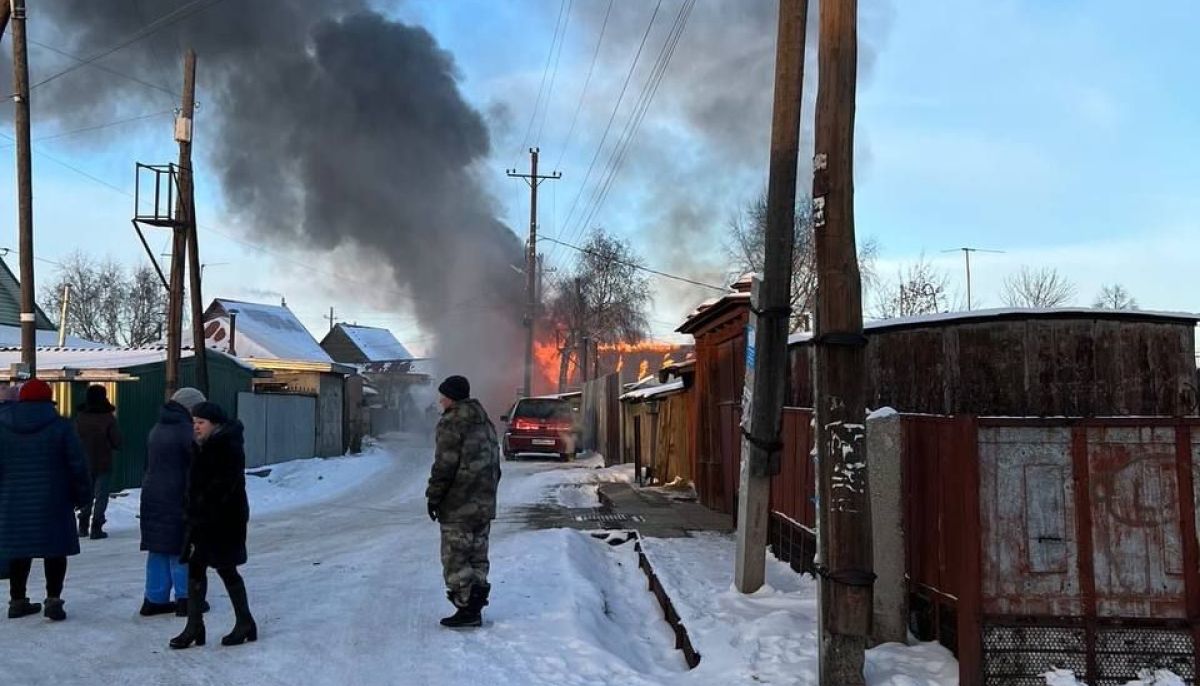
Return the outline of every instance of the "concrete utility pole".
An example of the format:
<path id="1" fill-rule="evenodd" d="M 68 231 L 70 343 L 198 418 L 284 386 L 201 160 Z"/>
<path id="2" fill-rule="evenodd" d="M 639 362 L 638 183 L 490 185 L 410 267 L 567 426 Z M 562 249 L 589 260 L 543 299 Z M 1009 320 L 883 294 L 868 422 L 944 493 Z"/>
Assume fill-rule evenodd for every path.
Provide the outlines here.
<path id="1" fill-rule="evenodd" d="M 184 86 L 180 112 L 176 119 L 175 138 L 179 145 L 177 193 L 174 222 L 172 226 L 172 246 L 169 285 L 167 343 L 167 356 L 165 372 L 165 392 L 168 399 L 180 387 L 179 374 L 181 354 L 185 262 L 189 236 L 192 176 L 191 161 L 192 114 L 195 108 L 195 53 L 189 49 L 184 58 Z M 194 352 L 199 356 L 203 348 Z"/>
<path id="2" fill-rule="evenodd" d="M 66 334 L 68 323 L 69 301 L 70 299 L 71 287 L 68 282 L 63 289 L 59 328 L 57 342 L 58 347 L 64 347 L 66 338 Z"/>
<path id="3" fill-rule="evenodd" d="M 25 0 L 11 0 L 10 10 L 12 28 L 15 114 L 14 118 L 17 162 L 20 293 L 20 317 L 22 362 L 31 377 L 36 376 L 36 314 L 34 273 L 32 185 L 29 86 L 29 75 L 27 49 Z"/>
<path id="4" fill-rule="evenodd" d="M 186 203 L 186 227 L 188 266 L 190 277 L 190 297 L 192 320 L 195 375 L 196 387 L 207 396 L 209 392 L 206 339 L 203 320 L 204 310 L 202 291 L 202 282 L 204 267 L 200 262 L 194 194 L 194 177 L 192 163 L 192 144 L 194 128 L 194 94 L 196 59 L 194 51 L 189 50 L 185 58 L 184 97 L 183 107 L 176 125 L 176 136 L 180 149 L 180 190 L 181 200 Z"/>
<path id="5" fill-rule="evenodd" d="M 557 171 L 547 175 L 538 175 L 538 148 L 530 148 L 531 162 L 531 170 L 529 174 L 520 174 L 514 169 L 505 170 L 508 177 L 523 178 L 530 187 L 531 194 L 530 224 L 526 258 L 527 296 L 527 304 L 524 324 L 527 330 L 523 388 L 523 394 L 526 398 L 532 394 L 532 376 L 535 334 L 535 325 L 538 308 L 538 267 L 537 244 L 537 190 L 543 180 L 558 180 L 563 176 Z"/>
<path id="6" fill-rule="evenodd" d="M 778 473 L 782 416 L 788 368 L 787 344 L 790 309 L 798 149 L 799 145 L 806 24 L 808 0 L 781 0 L 779 8 L 774 104 L 767 203 L 764 278 L 755 277 L 752 286 L 752 312 L 747 337 L 745 382 L 742 406 L 742 432 L 735 585 L 743 594 L 758 591 L 764 580 L 771 475 Z"/>
<path id="7" fill-rule="evenodd" d="M 834 0 L 820 3 L 819 84 L 817 100 L 813 192 L 817 276 L 815 402 L 817 438 L 819 522 L 818 545 L 820 655 L 819 674 L 821 686 L 862 686 L 865 651 L 871 629 L 874 578 L 865 432 L 865 345 L 862 323 L 861 282 L 855 243 L 853 208 L 853 139 L 855 112 L 857 59 L 857 0 Z"/>

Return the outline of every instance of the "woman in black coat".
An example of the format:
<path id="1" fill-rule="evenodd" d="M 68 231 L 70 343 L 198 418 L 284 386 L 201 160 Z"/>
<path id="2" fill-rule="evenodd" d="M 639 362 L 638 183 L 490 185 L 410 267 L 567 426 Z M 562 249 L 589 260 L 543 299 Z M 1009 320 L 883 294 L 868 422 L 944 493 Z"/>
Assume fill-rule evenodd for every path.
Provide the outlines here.
<path id="1" fill-rule="evenodd" d="M 147 464 L 143 478 L 140 511 L 141 549 L 147 553 L 145 594 L 141 614 L 145 616 L 174 613 L 181 617 L 187 617 L 188 579 L 187 565 L 181 562 L 186 530 L 184 507 L 188 477 L 195 449 L 193 422 L 190 409 L 206 399 L 198 389 L 185 387 L 176 392 L 160 411 L 159 421 L 149 433 L 147 444 Z M 175 603 L 170 603 L 172 589 L 175 596 Z"/>
<path id="2" fill-rule="evenodd" d="M 207 591 L 207 568 L 215 568 L 224 583 L 235 612 L 236 622 L 233 631 L 221 640 L 227 646 L 257 640 L 257 626 L 250 612 L 245 584 L 236 568 L 247 561 L 246 537 L 249 509 L 245 483 L 245 463 L 243 427 L 240 421 L 229 419 L 218 405 L 205 401 L 192 408 L 194 431 L 198 447 L 191 467 L 185 511 L 188 530 L 183 555 L 189 566 L 188 620 L 184 631 L 170 641 L 170 647 L 180 649 L 205 643 L 205 634 L 202 607 Z"/>

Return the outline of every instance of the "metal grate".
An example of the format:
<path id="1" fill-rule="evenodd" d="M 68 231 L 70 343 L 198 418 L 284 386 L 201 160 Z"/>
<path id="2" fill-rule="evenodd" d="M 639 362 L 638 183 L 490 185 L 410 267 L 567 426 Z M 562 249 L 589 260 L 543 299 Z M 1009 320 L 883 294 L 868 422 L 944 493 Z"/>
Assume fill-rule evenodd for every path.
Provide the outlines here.
<path id="1" fill-rule="evenodd" d="M 1041 676 L 1052 668 L 1069 669 L 1080 675 L 1086 674 L 1087 658 L 1086 651 L 1087 643 L 1085 629 L 1077 627 L 1014 626 L 985 626 L 983 639 L 985 684 L 989 686 L 1036 684 L 1044 686 L 1046 680 Z"/>
<path id="2" fill-rule="evenodd" d="M 592 513 L 577 515 L 574 520 L 581 522 L 587 521 L 590 522 L 615 523 L 634 522 L 643 522 L 644 518 L 637 515 L 630 515 L 615 513 L 594 512 Z"/>
<path id="3" fill-rule="evenodd" d="M 1092 686 L 1122 686 L 1135 679 L 1141 670 L 1170 669 L 1190 684 L 1196 683 L 1193 641 L 1189 630 L 1158 627 L 1098 627 L 1093 645 L 1089 645 L 1088 634 L 1083 626 L 1009 626 L 989 625 L 984 627 L 983 638 L 984 683 L 989 686 L 1044 686 L 1045 680 L 1039 676 L 1052 668 L 1069 669 Z M 1094 654 L 1097 674 L 1088 674 L 1088 653 Z"/>
<path id="4" fill-rule="evenodd" d="M 1185 629 L 1147 628 L 1099 628 L 1096 638 L 1097 669 L 1099 673 L 1094 680 L 1096 686 L 1121 686 L 1136 678 L 1141 670 L 1169 669 L 1189 683 L 1195 683 L 1194 649 L 1191 634 Z"/>

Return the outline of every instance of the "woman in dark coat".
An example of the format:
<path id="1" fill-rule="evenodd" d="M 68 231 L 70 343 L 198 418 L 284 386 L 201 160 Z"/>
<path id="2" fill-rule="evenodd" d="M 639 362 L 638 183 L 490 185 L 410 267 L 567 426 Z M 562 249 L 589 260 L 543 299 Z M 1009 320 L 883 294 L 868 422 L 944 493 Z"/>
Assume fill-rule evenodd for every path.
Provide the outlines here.
<path id="1" fill-rule="evenodd" d="M 180 649 L 205 643 L 202 606 L 207 590 L 207 568 L 214 568 L 222 580 L 233 605 L 237 624 L 221 641 L 226 646 L 257 640 L 257 626 L 250 612 L 245 584 L 236 568 L 247 561 L 246 535 L 249 513 L 245 482 L 245 463 L 243 425 L 240 421 L 229 419 L 218 405 L 205 401 L 192 409 L 194 431 L 198 447 L 191 467 L 185 512 L 188 530 L 183 556 L 189 565 L 189 595 L 187 624 L 183 632 L 170 641 L 170 647 Z"/>
<path id="2" fill-rule="evenodd" d="M 34 378 L 21 386 L 18 403 L 6 405 L 0 410 L 0 558 L 9 560 L 10 588 L 9 618 L 14 619 L 38 613 L 43 607 L 28 600 L 27 585 L 33 558 L 42 558 L 45 570 L 46 586 L 45 617 L 59 622 L 66 618 L 61 595 L 67 570 L 67 558 L 80 552 L 74 509 L 85 505 L 92 496 L 86 460 L 78 435 L 70 422 L 59 415 L 53 402 L 51 388 L 44 382 Z"/>
<path id="3" fill-rule="evenodd" d="M 181 388 L 161 410 L 158 423 L 152 428 L 147 441 L 147 464 L 143 480 L 140 508 L 141 549 L 148 552 L 144 601 L 140 612 L 144 617 L 174 612 L 178 616 L 187 617 L 188 582 L 186 565 L 179 559 L 183 551 L 185 535 L 184 505 L 188 476 L 195 448 L 191 409 L 205 400 L 204 394 L 193 388 Z M 175 595 L 175 604 L 170 603 L 172 588 Z"/>
<path id="4" fill-rule="evenodd" d="M 108 400 L 105 387 L 100 385 L 88 386 L 85 402 L 78 409 L 75 419 L 76 428 L 87 455 L 94 493 L 94 509 L 91 501 L 79 511 L 79 535 L 96 540 L 107 538 L 107 534 L 103 531 L 108 503 L 113 462 L 113 453 L 121 448 L 122 440 L 115 414 L 116 409 Z"/>

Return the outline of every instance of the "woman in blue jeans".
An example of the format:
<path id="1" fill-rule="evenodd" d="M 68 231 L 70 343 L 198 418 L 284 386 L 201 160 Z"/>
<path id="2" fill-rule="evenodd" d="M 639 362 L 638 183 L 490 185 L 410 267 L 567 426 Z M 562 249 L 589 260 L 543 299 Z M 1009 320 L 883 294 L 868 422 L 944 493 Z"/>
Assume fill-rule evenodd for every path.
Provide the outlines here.
<path id="1" fill-rule="evenodd" d="M 147 449 L 147 463 L 143 481 L 140 509 L 141 549 L 147 552 L 145 599 L 140 614 L 147 616 L 173 613 L 184 618 L 188 610 L 188 566 L 180 562 L 185 536 L 184 505 L 188 475 L 193 459 L 194 445 L 191 409 L 205 400 L 204 394 L 193 388 L 181 388 L 161 410 L 159 420 L 149 434 Z M 172 588 L 176 601 L 171 602 Z"/>

